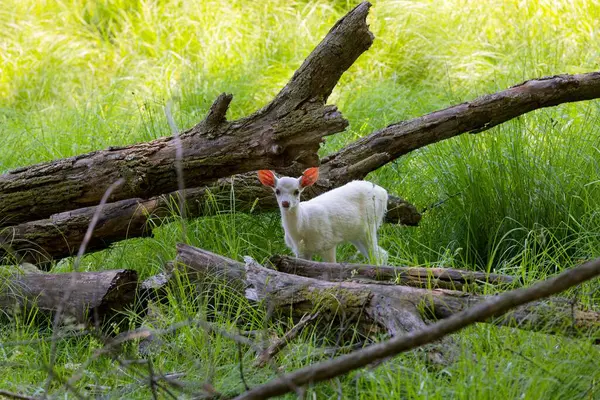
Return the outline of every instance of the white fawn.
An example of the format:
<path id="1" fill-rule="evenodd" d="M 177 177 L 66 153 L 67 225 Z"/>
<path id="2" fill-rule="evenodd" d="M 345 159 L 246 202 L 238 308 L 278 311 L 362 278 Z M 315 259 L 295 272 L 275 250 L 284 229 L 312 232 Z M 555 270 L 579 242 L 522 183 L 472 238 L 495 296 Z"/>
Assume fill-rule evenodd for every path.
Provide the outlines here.
<path id="1" fill-rule="evenodd" d="M 258 178 L 262 184 L 273 188 L 280 208 L 286 244 L 298 258 L 310 260 L 314 254 L 320 254 L 324 262 L 336 262 L 336 246 L 344 242 L 350 242 L 368 259 L 372 254 L 378 263 L 387 263 L 387 252 L 378 246 L 377 231 L 383 221 L 387 208 L 388 194 L 385 189 L 367 181 L 353 181 L 343 186 L 320 195 L 308 201 L 300 202 L 300 195 L 303 189 L 314 184 L 318 179 L 318 167 L 306 169 L 300 178 L 284 177 L 277 178 L 271 170 L 262 170 L 258 172 Z"/>

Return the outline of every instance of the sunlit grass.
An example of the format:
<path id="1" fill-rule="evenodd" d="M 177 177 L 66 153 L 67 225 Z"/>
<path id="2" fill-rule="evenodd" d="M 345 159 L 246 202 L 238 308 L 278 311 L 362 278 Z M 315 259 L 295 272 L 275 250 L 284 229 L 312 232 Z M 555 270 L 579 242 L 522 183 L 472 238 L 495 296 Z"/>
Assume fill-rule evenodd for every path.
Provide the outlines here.
<path id="1" fill-rule="evenodd" d="M 267 1 L 263 2 L 80 0 L 63 1 L 1 0 L 0 19 L 0 171 L 117 145 L 147 141 L 170 133 L 162 109 L 168 99 L 174 99 L 174 117 L 179 127 L 188 128 L 202 119 L 212 101 L 221 92 L 234 93 L 228 119 L 245 116 L 270 101 L 330 28 L 357 1 Z M 422 208 L 450 197 L 448 201 L 426 213 L 419 228 L 383 226 L 380 244 L 389 251 L 391 264 L 474 268 L 516 275 L 528 284 L 600 255 L 600 102 L 592 101 L 537 111 L 477 135 L 465 135 L 415 151 L 367 177 Z M 376 40 L 343 77 L 330 98 L 350 121 L 348 131 L 328 138 L 320 153 L 324 155 L 391 123 L 411 118 L 540 76 L 594 71 L 600 68 L 600 2 L 596 0 L 554 1 L 374 1 L 368 20 Z M 430 368 L 417 351 L 401 356 L 375 369 L 365 369 L 308 390 L 318 398 L 337 397 L 340 384 L 345 398 L 523 398 L 532 399 L 593 398 L 598 394 L 597 349 L 591 343 L 477 324 L 456 337 L 463 352 L 456 363 L 444 368 Z M 149 356 L 158 371 L 187 373 L 182 380 L 199 385 L 209 378 L 222 393 L 231 394 L 244 390 L 239 375 L 238 349 L 231 340 L 188 325 L 166 336 Z M 217 216 L 184 222 L 186 242 L 238 260 L 248 254 L 261 263 L 274 253 L 287 253 L 278 214 L 250 215 L 224 211 Z M 282 335 L 286 326 L 267 321 L 267 311 L 219 289 L 208 298 L 196 295 L 192 284 L 183 280 L 143 323 L 158 330 L 184 320 L 208 318 L 223 329 L 268 329 Z M 0 387 L 33 395 L 42 395 L 50 346 L 50 324 L 38 328 L 32 315 L 4 316 L 0 336 Z M 175 257 L 175 244 L 182 240 L 182 221 L 174 217 L 150 222 L 154 237 L 121 242 L 83 258 L 81 270 L 132 268 L 146 279 Z M 92 363 L 76 387 L 90 395 L 96 390 L 111 397 L 148 398 L 152 393 L 136 380 L 148 372 L 143 366 L 125 367 L 107 356 Z M 308 329 L 277 359 L 287 371 L 327 357 L 320 350 L 336 341 L 333 326 L 329 338 L 315 328 Z M 60 342 L 56 370 L 58 378 L 68 379 L 102 342 L 86 336 Z M 242 349 L 248 382 L 254 386 L 275 375 L 272 370 L 252 368 L 253 351 Z M 600 305 L 598 284 L 593 282 L 567 294 L 587 306 Z M 337 259 L 348 260 L 356 253 L 351 246 L 341 246 Z M 55 264 L 54 272 L 71 271 L 73 259 Z M 123 357 L 140 358 L 136 345 L 125 347 Z M 12 345 L 7 343 L 42 338 L 38 345 Z M 67 390 L 56 381 L 50 391 L 60 396 Z"/>

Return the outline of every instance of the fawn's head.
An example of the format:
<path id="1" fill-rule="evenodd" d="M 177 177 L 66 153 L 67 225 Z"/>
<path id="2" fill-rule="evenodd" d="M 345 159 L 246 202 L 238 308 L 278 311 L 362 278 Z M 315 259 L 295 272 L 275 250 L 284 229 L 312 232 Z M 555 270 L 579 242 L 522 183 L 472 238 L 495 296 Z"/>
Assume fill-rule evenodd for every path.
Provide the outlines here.
<path id="1" fill-rule="evenodd" d="M 298 178 L 286 177 L 277 178 L 273 171 L 267 170 L 262 170 L 258 171 L 258 178 L 263 185 L 273 188 L 279 205 L 281 209 L 291 209 L 297 206 L 300 202 L 300 194 L 304 188 L 313 185 L 318 179 L 318 166 L 305 170 L 302 176 Z"/>

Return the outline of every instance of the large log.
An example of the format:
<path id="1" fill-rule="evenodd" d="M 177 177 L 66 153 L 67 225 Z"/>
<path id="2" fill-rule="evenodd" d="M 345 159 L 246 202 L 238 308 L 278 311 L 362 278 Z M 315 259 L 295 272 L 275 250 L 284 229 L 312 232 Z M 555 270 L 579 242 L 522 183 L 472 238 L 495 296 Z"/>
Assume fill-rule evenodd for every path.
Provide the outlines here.
<path id="1" fill-rule="evenodd" d="M 99 212 L 96 228 L 86 247 L 87 252 L 105 249 L 112 243 L 129 238 L 150 236 L 152 232 L 149 219 L 162 222 L 177 212 L 179 191 L 171 194 L 159 196 L 146 200 L 137 198 L 124 200 L 104 205 L 101 210 L 97 207 L 87 207 L 53 215 L 47 219 L 28 222 L 0 229 L 0 259 L 8 259 L 18 262 L 27 261 L 40 266 L 54 259 L 60 259 L 75 254 L 83 241 L 87 229 L 95 213 Z M 193 217 L 211 215 L 223 209 L 229 210 L 231 206 L 231 182 L 235 182 L 234 190 L 236 203 L 234 208 L 239 212 L 248 212 L 253 209 L 259 211 L 277 209 L 277 204 L 271 189 L 254 184 L 255 174 L 222 179 L 213 186 L 186 189 L 183 193 L 186 205 L 186 217 Z M 414 206 L 399 198 L 391 196 L 389 203 L 388 221 L 414 225 L 420 220 L 420 215 Z"/>
<path id="2" fill-rule="evenodd" d="M 417 148 L 464 133 L 478 133 L 537 108 L 552 106 L 564 102 L 585 100 L 600 97 L 600 72 L 578 75 L 564 75 L 528 81 L 509 89 L 408 121 L 392 125 L 354 143 L 331 155 L 324 158 L 320 168 L 321 177 L 315 186 L 305 190 L 304 198 L 310 198 L 354 179 L 362 179 L 370 172 L 393 159 Z M 85 230 L 97 208 L 90 207 L 55 215 L 48 219 L 10 227 L 0 234 L 0 258 L 13 255 L 19 260 L 23 259 L 34 262 L 65 257 L 76 251 L 82 241 Z M 277 210 L 277 204 L 270 189 L 259 184 L 253 172 L 222 179 L 209 187 L 199 187 L 186 190 L 185 195 L 189 217 L 204 216 L 231 209 L 231 194 L 233 191 L 236 212 Z M 148 199 L 129 199 L 107 205 L 101 213 L 99 226 L 87 250 L 97 250 L 105 248 L 112 243 L 127 238 L 151 235 L 147 222 L 149 217 L 156 216 L 162 218 L 171 214 L 177 199 L 177 193 Z M 392 195 L 388 204 L 387 222 L 414 226 L 419 223 L 421 216 L 414 206 Z M 278 170 L 286 174 L 299 175 L 302 167 L 295 163 Z M 214 206 L 206 206 L 214 200 Z"/>
<path id="3" fill-rule="evenodd" d="M 267 301 L 274 311 L 300 316 L 308 312 L 320 311 L 322 316 L 333 317 L 341 313 L 351 320 L 346 325 L 356 323 L 365 329 L 370 330 L 381 327 L 393 335 L 422 328 L 427 319 L 445 319 L 493 296 L 479 295 L 443 289 L 431 290 L 406 286 L 369 284 L 353 282 L 332 282 L 285 273 L 265 268 L 250 260 L 245 264 L 184 244 L 178 244 L 176 261 L 195 274 L 199 280 L 213 281 L 218 278 L 240 293 L 244 293 L 248 299 L 259 301 Z M 580 309 L 564 299 L 548 299 L 531 303 L 486 322 L 523 329 L 568 335 L 600 335 L 600 313 Z"/>
<path id="4" fill-rule="evenodd" d="M 504 293 L 472 307 L 449 318 L 437 322 L 424 328 L 405 335 L 401 335 L 336 358 L 327 360 L 298 369 L 290 373 L 279 375 L 270 381 L 247 391 L 235 397 L 235 400 L 262 400 L 281 395 L 294 391 L 300 392 L 303 385 L 312 384 L 334 378 L 368 365 L 378 364 L 401 353 L 434 343 L 436 341 L 449 339 L 449 335 L 475 323 L 505 314 L 516 307 L 551 296 L 596 278 L 600 275 L 600 259 L 596 259 L 563 272 L 551 278 L 537 283 L 527 288 L 522 288 Z M 584 395 L 591 391 L 587 390 Z"/>
<path id="5" fill-rule="evenodd" d="M 0 291 L 0 309 L 10 312 L 35 305 L 43 312 L 53 313 L 60 312 L 62 317 L 72 318 L 79 323 L 88 323 L 95 326 L 106 321 L 117 322 L 125 315 L 121 311 L 133 306 L 137 292 L 137 272 L 132 270 L 113 270 L 98 272 L 90 272 L 50 274 L 42 273 L 31 268 L 24 271 L 17 267 L 6 267 L 0 267 L 1 278 Z"/>
<path id="6" fill-rule="evenodd" d="M 270 103 L 250 116 L 231 122 L 224 120 L 232 95 L 222 95 L 217 98 L 205 120 L 180 135 L 183 152 L 182 169 L 187 186 L 207 184 L 223 177 L 264 168 L 281 168 L 294 163 L 307 166 L 318 165 L 317 151 L 324 137 L 344 130 L 348 123 L 334 106 L 324 104 L 342 75 L 372 43 L 373 37 L 366 23 L 366 17 L 371 4 L 361 3 L 336 24 L 295 73 L 289 82 Z M 122 178 L 125 183 L 109 197 L 112 202 L 132 198 L 148 198 L 178 189 L 175 163 L 177 143 L 172 137 L 165 137 L 151 142 L 99 151 L 55 161 L 17 169 L 0 176 L 0 227 L 46 218 L 53 214 L 98 204 L 109 185 Z"/>

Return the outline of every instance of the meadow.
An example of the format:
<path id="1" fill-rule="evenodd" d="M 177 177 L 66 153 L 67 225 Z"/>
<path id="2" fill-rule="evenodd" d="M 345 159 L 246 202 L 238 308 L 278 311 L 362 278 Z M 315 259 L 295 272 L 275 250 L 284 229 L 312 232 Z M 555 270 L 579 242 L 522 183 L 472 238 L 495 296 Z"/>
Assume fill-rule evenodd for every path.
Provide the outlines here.
<path id="1" fill-rule="evenodd" d="M 338 19 L 358 3 L 353 1 L 311 1 L 73 0 L 0 0 L 0 171 L 114 146 L 146 141 L 171 134 L 162 108 L 173 98 L 173 115 L 180 129 L 191 127 L 203 118 L 213 100 L 221 92 L 233 93 L 228 119 L 245 116 L 269 102 Z M 519 275 L 527 285 L 600 255 L 600 101 L 596 100 L 538 110 L 476 135 L 463 135 L 410 153 L 366 177 L 423 209 L 443 199 L 449 200 L 425 213 L 419 228 L 385 225 L 380 232 L 381 245 L 389 251 L 391 265 L 443 266 Z M 372 47 L 345 73 L 328 102 L 337 105 L 351 125 L 345 132 L 328 137 L 320 152 L 323 156 L 388 124 L 412 118 L 538 77 L 600 70 L 600 0 L 485 0 L 391 1 L 374 1 L 367 21 L 376 38 Z M 427 364 L 419 351 L 403 354 L 375 368 L 367 368 L 308 389 L 310 398 L 342 398 L 515 399 L 600 399 L 599 349 L 591 342 L 480 324 L 455 335 L 462 351 L 455 363 L 437 369 Z M 128 240 L 82 258 L 82 270 L 133 268 L 144 278 L 159 273 L 164 262 L 173 259 L 184 223 L 187 243 L 239 260 L 248 254 L 260 262 L 273 254 L 288 254 L 278 213 L 257 215 L 225 211 L 214 217 L 168 223 L 156 228 L 152 238 Z M 47 380 L 51 351 L 51 323 L 36 326 L 27 315 L 0 318 L 0 388 L 33 396 L 74 397 L 64 384 L 103 343 L 89 334 L 58 342 L 54 379 Z M 128 358 L 148 357 L 158 372 L 184 372 L 189 391 L 198 390 L 207 379 L 224 395 L 244 391 L 239 372 L 240 353 L 250 387 L 275 376 L 274 370 L 252 368 L 254 353 L 219 335 L 210 334 L 194 326 L 184 326 L 148 355 L 140 354 L 135 343 L 122 349 Z M 179 322 L 208 315 L 222 328 L 236 331 L 235 318 L 243 318 L 246 330 L 267 328 L 283 335 L 285 326 L 266 319 L 266 310 L 224 293 L 214 293 L 220 308 L 216 311 L 184 281 L 143 325 L 161 329 Z M 146 372 L 142 367 L 101 357 L 89 364 L 73 388 L 90 396 L 94 387 L 105 398 L 147 398 L 152 395 L 148 385 L 140 382 Z M 321 349 L 335 344 L 335 333 L 328 338 L 309 328 L 277 360 L 286 371 L 332 356 Z M 590 307 L 600 306 L 598 280 L 565 294 Z M 73 258 L 54 263 L 53 272 L 71 271 Z M 355 251 L 347 246 L 338 251 L 338 259 L 349 260 Z M 131 326 L 140 320 L 132 310 Z"/>

